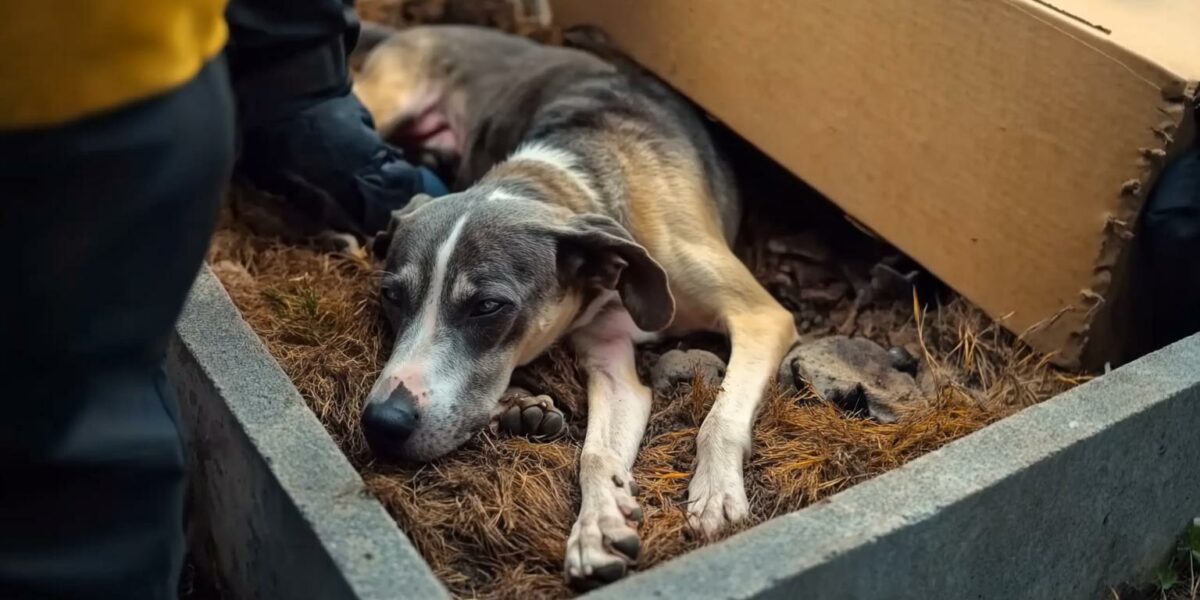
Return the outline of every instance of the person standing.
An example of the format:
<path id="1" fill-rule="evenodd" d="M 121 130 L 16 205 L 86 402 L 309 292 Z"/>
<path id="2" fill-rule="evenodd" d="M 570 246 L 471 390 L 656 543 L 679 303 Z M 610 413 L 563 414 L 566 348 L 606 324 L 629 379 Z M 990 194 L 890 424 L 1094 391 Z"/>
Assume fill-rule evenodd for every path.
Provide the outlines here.
<path id="1" fill-rule="evenodd" d="M 0 538 L 0 598 L 174 598 L 184 550 L 182 523 L 185 470 L 177 407 L 161 366 L 167 341 L 204 256 L 239 149 L 236 169 L 261 187 L 286 195 L 311 190 L 328 196 L 363 233 L 384 229 L 389 214 L 417 193 L 444 194 L 445 188 L 431 172 L 411 165 L 374 133 L 370 118 L 350 92 L 346 58 L 360 30 L 349 0 L 150 0 L 63 0 L 0 3 L 0 255 L 5 257 L 6 282 L 0 289 Z"/>

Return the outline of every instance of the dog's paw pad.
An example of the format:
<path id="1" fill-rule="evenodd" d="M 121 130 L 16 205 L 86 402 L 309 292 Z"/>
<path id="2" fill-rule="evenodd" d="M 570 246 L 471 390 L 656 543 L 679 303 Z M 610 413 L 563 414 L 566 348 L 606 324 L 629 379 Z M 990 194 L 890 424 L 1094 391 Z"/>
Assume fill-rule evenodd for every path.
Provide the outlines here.
<path id="1" fill-rule="evenodd" d="M 528 436 L 539 439 L 555 438 L 566 430 L 566 422 L 562 411 L 555 407 L 552 399 L 546 395 L 532 395 L 520 388 L 512 388 L 501 400 L 499 405 L 493 414 L 491 426 L 494 432 L 517 436 Z"/>

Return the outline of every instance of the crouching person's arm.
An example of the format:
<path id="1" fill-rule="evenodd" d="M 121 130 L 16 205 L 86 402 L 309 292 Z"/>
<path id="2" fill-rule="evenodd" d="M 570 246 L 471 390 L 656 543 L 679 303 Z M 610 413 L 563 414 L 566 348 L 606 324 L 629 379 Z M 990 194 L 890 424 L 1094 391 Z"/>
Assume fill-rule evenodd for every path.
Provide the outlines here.
<path id="1" fill-rule="evenodd" d="M 262 189 L 283 195 L 300 210 L 320 211 L 331 228 L 367 236 L 385 228 L 391 211 L 403 207 L 416 193 L 445 194 L 444 186 L 429 170 L 410 165 L 397 150 L 379 140 L 368 113 L 351 93 L 346 56 L 356 43 L 360 28 L 350 0 L 232 0 L 226 14 L 232 36 L 228 51 L 238 105 L 242 142 L 239 171 Z"/>

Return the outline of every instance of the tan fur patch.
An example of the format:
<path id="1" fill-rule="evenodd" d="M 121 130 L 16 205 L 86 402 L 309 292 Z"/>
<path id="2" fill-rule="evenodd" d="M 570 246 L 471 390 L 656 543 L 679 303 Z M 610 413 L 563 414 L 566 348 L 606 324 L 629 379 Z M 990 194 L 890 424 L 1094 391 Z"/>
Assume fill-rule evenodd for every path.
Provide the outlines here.
<path id="1" fill-rule="evenodd" d="M 523 366 L 539 356 L 566 334 L 582 307 L 582 296 L 577 290 L 566 293 L 558 302 L 550 304 L 533 319 L 520 343 L 516 354 L 518 366 Z"/>
<path id="2" fill-rule="evenodd" d="M 491 169 L 482 181 L 500 183 L 510 181 L 533 187 L 556 204 L 577 213 L 594 212 L 596 208 L 586 190 L 582 188 L 562 169 L 546 163 L 529 160 L 514 160 L 500 163 Z"/>

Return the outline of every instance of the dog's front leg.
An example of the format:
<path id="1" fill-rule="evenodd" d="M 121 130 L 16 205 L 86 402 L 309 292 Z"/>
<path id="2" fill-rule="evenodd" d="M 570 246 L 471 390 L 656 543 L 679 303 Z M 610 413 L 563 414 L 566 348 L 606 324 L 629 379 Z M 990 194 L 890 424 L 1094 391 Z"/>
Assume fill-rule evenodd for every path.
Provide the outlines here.
<path id="1" fill-rule="evenodd" d="M 631 472 L 651 409 L 651 391 L 638 380 L 635 366 L 633 340 L 638 331 L 624 307 L 614 305 L 570 338 L 588 377 L 588 421 L 579 472 L 582 499 L 579 515 L 568 538 L 564 573 L 572 585 L 588 587 L 619 579 L 636 560 L 640 549 L 637 527 L 642 517 Z"/>
<path id="2" fill-rule="evenodd" d="M 688 521 L 693 529 L 712 539 L 748 517 L 750 508 L 744 486 L 743 475 L 744 462 L 750 455 L 753 437 L 752 428 L 768 384 L 796 336 L 792 316 L 762 291 L 763 300 L 752 310 L 730 314 L 725 319 L 731 338 L 731 356 L 719 395 L 700 428 L 697 440 L 696 470 L 689 485 Z"/>

